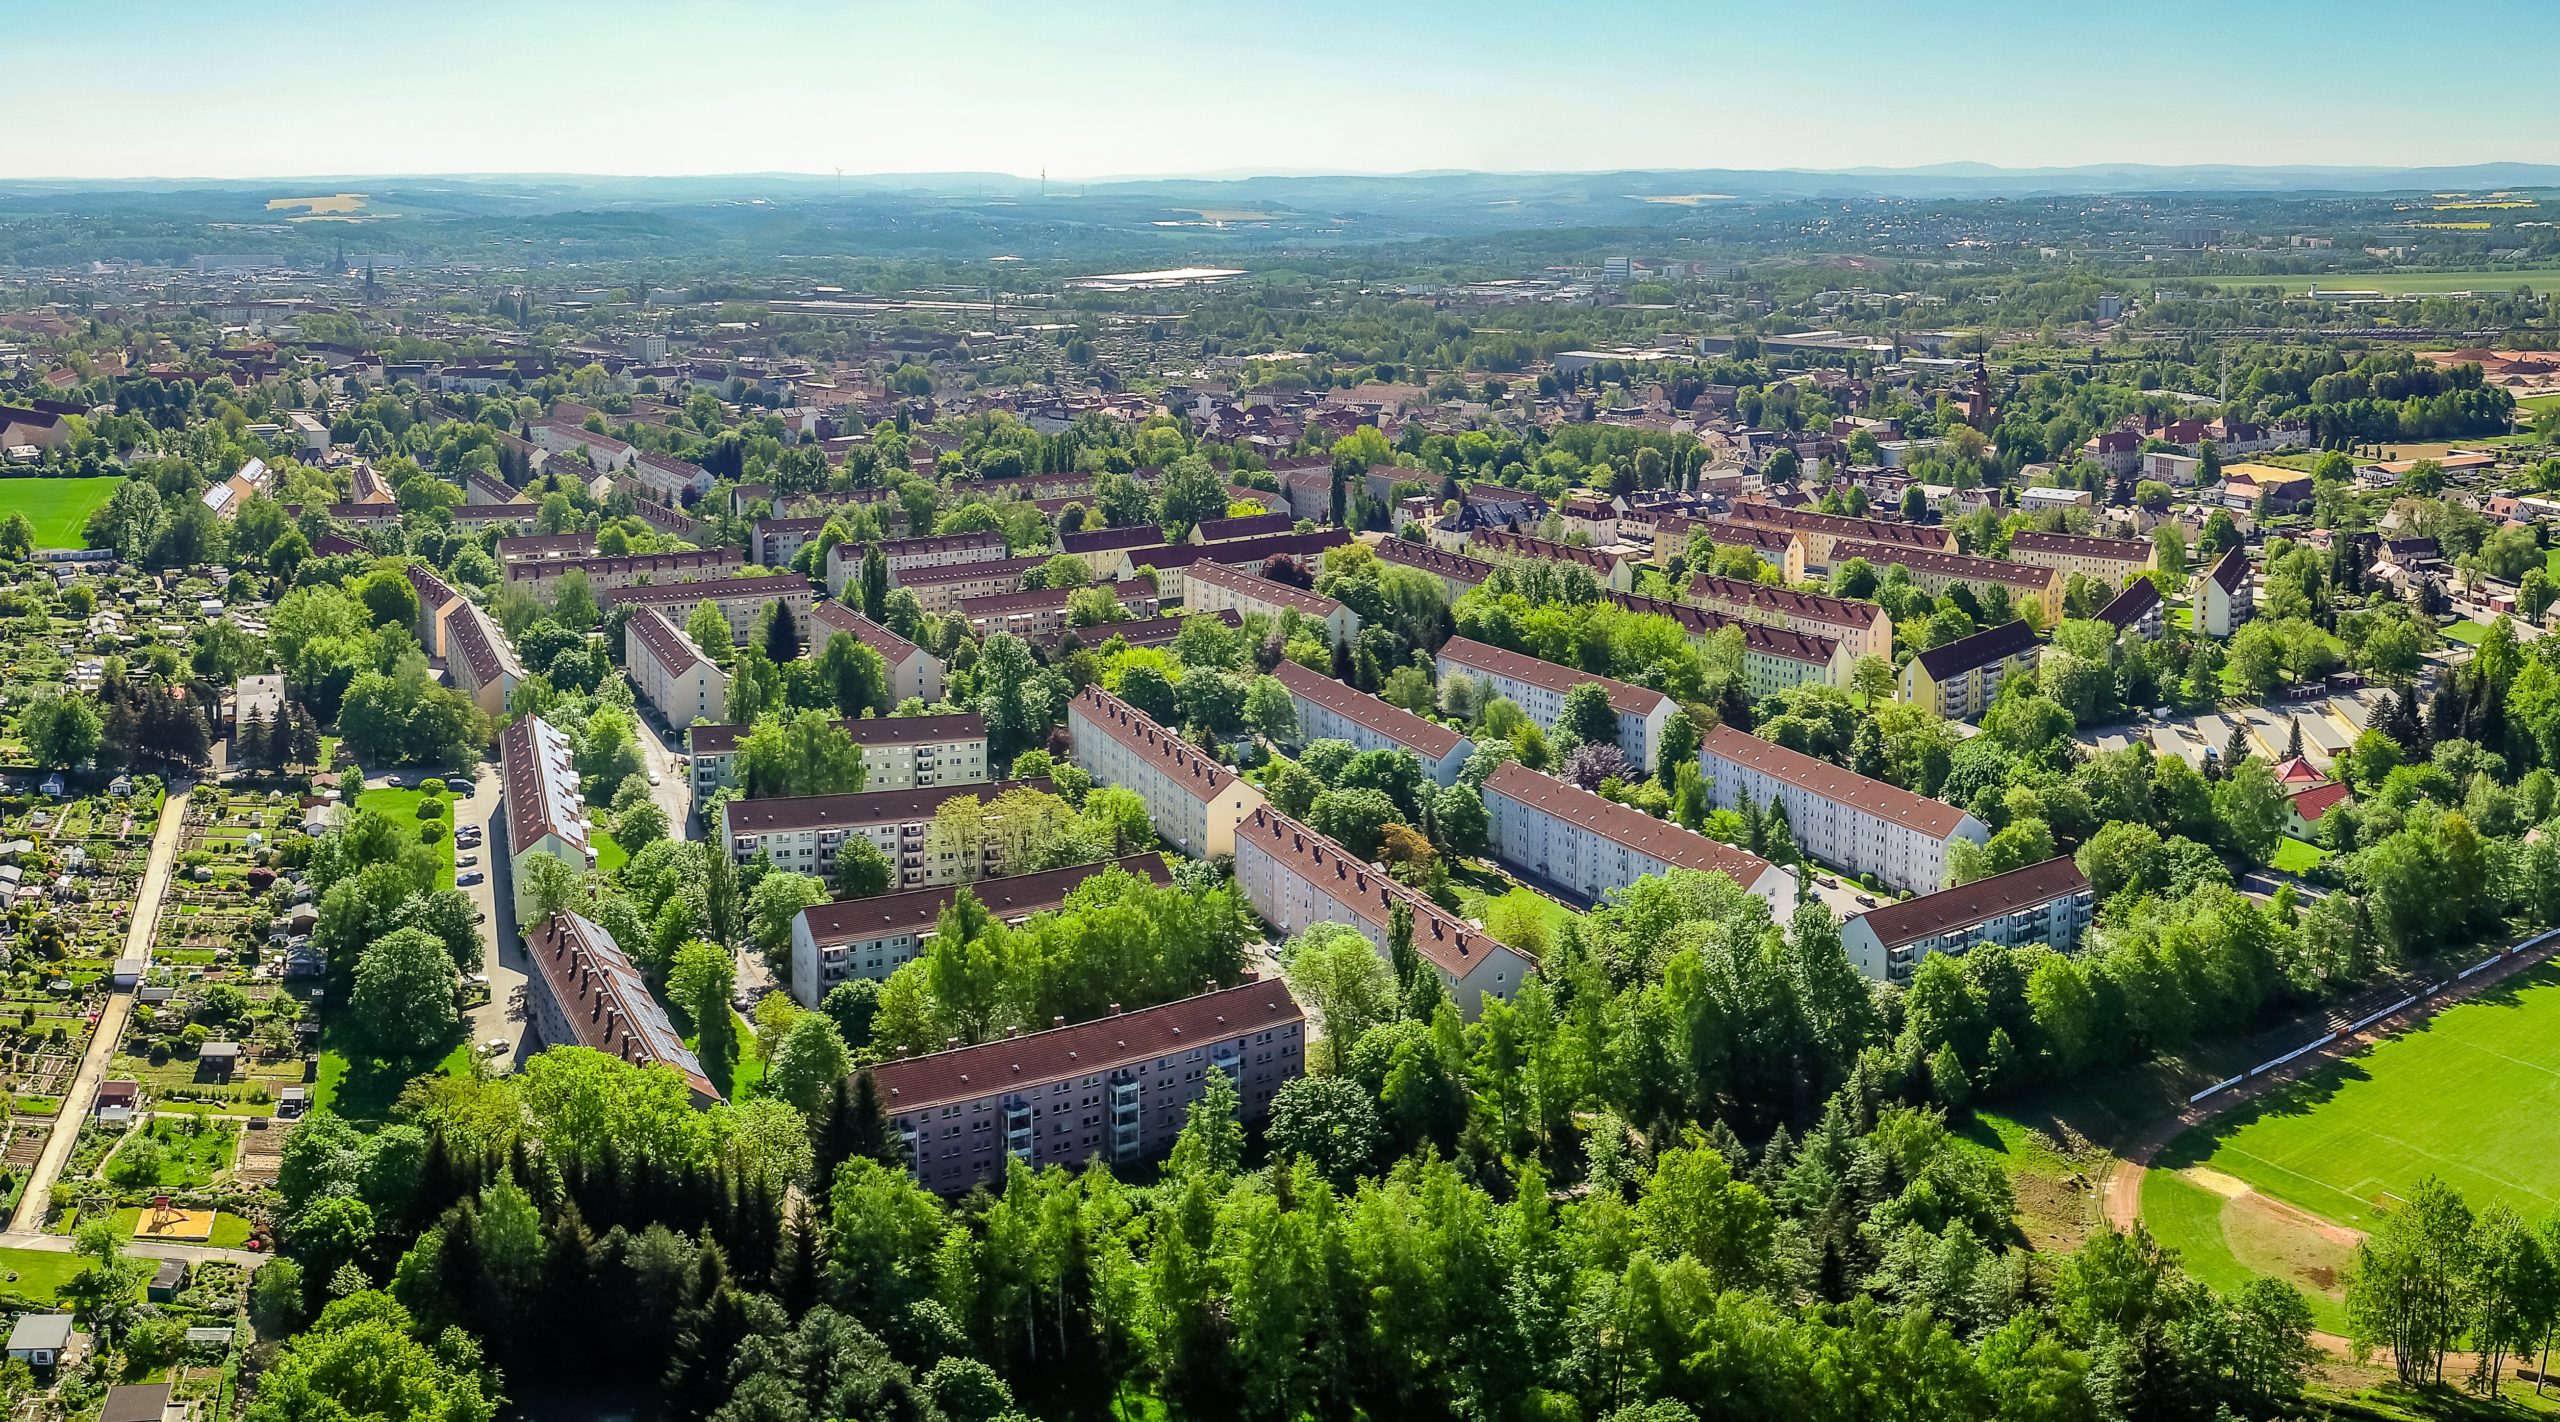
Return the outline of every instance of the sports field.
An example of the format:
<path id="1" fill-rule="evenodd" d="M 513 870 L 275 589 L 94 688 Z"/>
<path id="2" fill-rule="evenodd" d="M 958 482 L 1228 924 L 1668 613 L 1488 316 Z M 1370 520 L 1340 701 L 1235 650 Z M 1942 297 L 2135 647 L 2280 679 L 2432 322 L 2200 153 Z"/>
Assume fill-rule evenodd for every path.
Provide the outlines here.
<path id="1" fill-rule="evenodd" d="M 2351 1254 L 2353 1241 L 2424 1176 L 2436 1175 L 2458 1189 L 2475 1209 L 2502 1203 L 2537 1221 L 2560 1205 L 2560 1093 L 2560 966 L 2546 965 L 2406 1033 L 2176 1141 L 2154 1162 L 2143 1183 L 2145 1221 L 2205 1278 L 2261 1272 L 2290 1277 L 2315 1295 L 2315 1309 L 2333 1307 L 2334 1271 Z"/>
<path id="2" fill-rule="evenodd" d="M 2506 271 L 2468 270 L 2464 271 L 2339 272 L 2316 276 L 2274 276 L 2213 279 L 2213 284 L 2226 289 L 2278 285 L 2288 294 L 2302 294 L 2312 289 L 2373 291 L 2388 295 L 2425 294 L 2470 291 L 2505 293 L 2523 285 L 2540 295 L 2560 290 L 2560 270 Z"/>
<path id="3" fill-rule="evenodd" d="M 34 525 L 36 547 L 52 549 L 80 549 L 88 547 L 82 532 L 89 515 L 111 497 L 122 475 L 81 478 L 13 478 L 0 481 L 0 518 L 11 512 L 24 512 Z"/>

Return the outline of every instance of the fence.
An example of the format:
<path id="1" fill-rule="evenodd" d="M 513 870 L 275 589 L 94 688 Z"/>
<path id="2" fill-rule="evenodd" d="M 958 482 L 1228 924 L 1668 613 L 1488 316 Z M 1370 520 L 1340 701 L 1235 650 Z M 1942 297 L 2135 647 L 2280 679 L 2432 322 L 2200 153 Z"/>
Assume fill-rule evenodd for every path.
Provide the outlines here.
<path id="1" fill-rule="evenodd" d="M 2187 1097 L 2190 1106 L 2291 1062 L 2320 1048 L 2349 1041 L 2360 1031 L 2437 995 L 2445 988 L 2504 961 L 2525 956 L 2560 938 L 2560 929 L 2550 929 L 2488 957 L 2457 973 L 2452 979 L 2430 985 L 2368 1015 L 2351 1024 L 2259 1064 L 2232 1078 L 2211 1085 Z"/>

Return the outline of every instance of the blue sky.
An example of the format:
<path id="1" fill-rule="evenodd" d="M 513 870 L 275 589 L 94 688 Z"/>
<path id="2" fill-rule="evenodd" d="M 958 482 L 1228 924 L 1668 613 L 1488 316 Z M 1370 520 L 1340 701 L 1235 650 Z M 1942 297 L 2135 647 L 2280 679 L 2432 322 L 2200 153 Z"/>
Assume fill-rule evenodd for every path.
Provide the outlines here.
<path id="1" fill-rule="evenodd" d="M 2560 159 L 2542 61 L 2560 37 L 2560 9 L 2527 4 L 2438 25 L 2420 8 L 2355 0 L 2041 0 L 1731 2 L 1275 0 L 1253 5 L 1142 0 L 511 0 L 386 4 L 352 0 L 0 0 L 12 65 L 0 177 L 207 177 L 528 171 L 610 173 L 1049 171 L 1055 177 L 1276 172 L 1906 166 L 1959 160 L 2034 167 L 2099 162 L 2402 165 Z"/>

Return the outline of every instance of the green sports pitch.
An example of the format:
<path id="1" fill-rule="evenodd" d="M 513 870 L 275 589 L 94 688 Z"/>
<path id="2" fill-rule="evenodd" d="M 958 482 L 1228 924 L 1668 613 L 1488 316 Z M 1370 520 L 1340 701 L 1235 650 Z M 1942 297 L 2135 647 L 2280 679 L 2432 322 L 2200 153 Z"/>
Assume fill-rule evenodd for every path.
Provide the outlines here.
<path id="1" fill-rule="evenodd" d="M 82 549 L 88 547 L 82 530 L 92 512 L 107 502 L 122 479 L 121 475 L 77 478 L 28 477 L 0 479 L 0 518 L 11 512 L 23 512 L 34 526 L 36 547 L 47 549 Z"/>
<path id="2" fill-rule="evenodd" d="M 2560 1203 L 2560 1104 L 2560 964 L 2547 964 L 2438 1015 L 2430 1023 L 2337 1064 L 2174 1143 L 2153 1168 L 2206 1167 L 2344 1227 L 2366 1232 L 2423 1177 L 2435 1175 L 2458 1189 L 2475 1209 L 2501 1203 L 2536 1221 Z"/>

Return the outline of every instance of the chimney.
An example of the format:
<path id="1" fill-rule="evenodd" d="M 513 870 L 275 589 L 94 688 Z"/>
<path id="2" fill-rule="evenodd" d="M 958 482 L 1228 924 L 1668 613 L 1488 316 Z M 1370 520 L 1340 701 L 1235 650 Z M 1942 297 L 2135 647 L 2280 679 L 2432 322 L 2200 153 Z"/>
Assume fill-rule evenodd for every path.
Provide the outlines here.
<path id="1" fill-rule="evenodd" d="M 1020 1035 L 1018 1027 L 1008 1026 L 1005 1035 L 1008 1040 L 1016 1038 Z"/>
<path id="2" fill-rule="evenodd" d="M 901 1044 L 896 1049 L 896 1057 L 901 1060 L 906 1059 L 909 1055 L 909 1050 L 906 1045 Z"/>
<path id="3" fill-rule="evenodd" d="M 1063 1028 L 1066 1024 L 1066 1019 L 1061 1015 L 1054 1015 L 1051 1019 L 1051 1029 Z"/>
<path id="4" fill-rule="evenodd" d="M 946 1050 L 957 1049 L 961 1044 L 961 1040 L 957 1035 L 946 1037 Z"/>
<path id="5" fill-rule="evenodd" d="M 1122 1005 L 1116 1001 L 1109 1004 L 1109 1014 L 1113 1016 L 1122 1015 Z"/>

